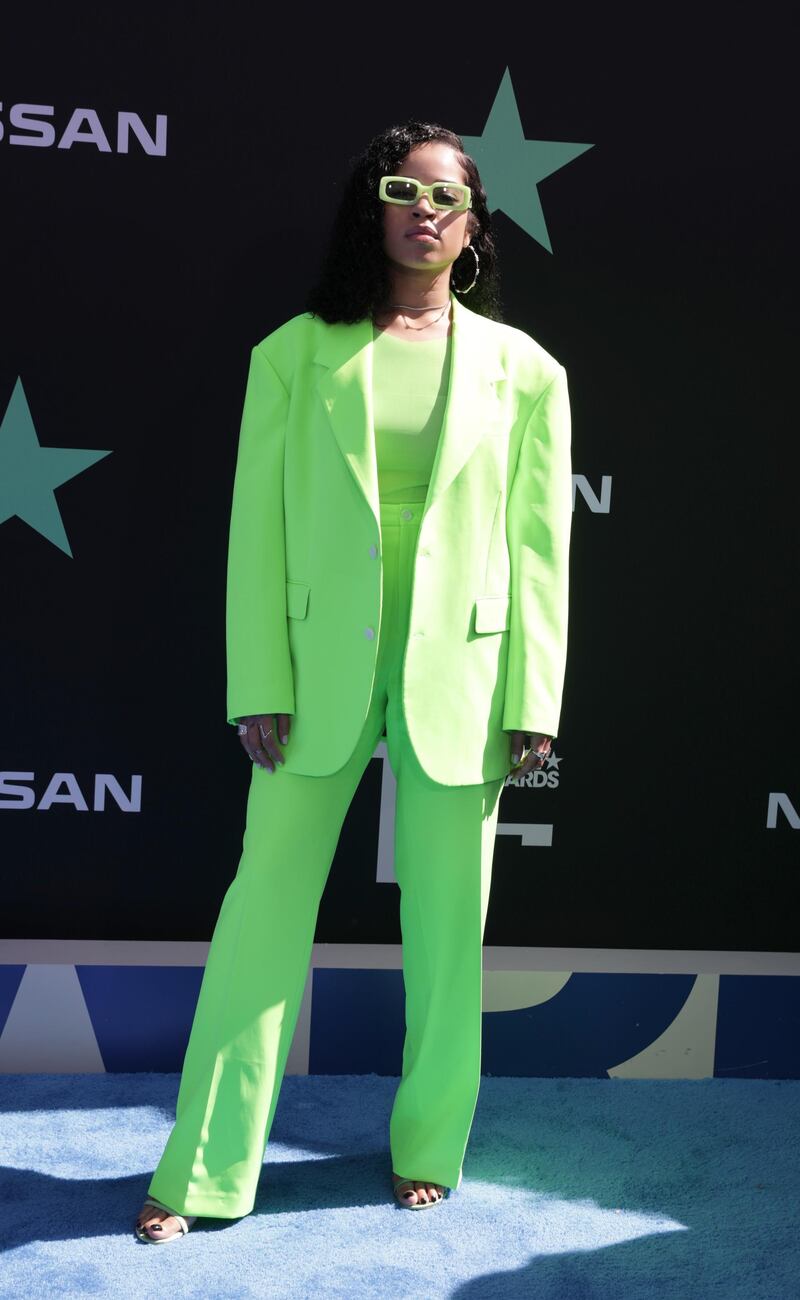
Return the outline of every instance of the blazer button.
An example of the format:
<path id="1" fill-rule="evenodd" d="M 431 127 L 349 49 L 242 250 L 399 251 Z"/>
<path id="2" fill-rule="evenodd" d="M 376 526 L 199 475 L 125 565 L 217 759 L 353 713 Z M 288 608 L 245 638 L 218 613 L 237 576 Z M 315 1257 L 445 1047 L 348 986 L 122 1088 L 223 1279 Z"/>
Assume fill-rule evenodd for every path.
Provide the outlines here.
<path id="1" fill-rule="evenodd" d="M 369 549 L 369 553 L 372 558 L 375 558 L 377 555 L 377 546 L 373 544 Z"/>
<path id="2" fill-rule="evenodd" d="M 405 509 L 401 511 L 401 517 L 405 520 L 409 520 L 413 517 L 413 513 L 410 509 Z"/>
<path id="3" fill-rule="evenodd" d="M 364 629 L 364 634 L 367 639 L 373 639 L 375 635 L 374 627 L 369 626 Z"/>

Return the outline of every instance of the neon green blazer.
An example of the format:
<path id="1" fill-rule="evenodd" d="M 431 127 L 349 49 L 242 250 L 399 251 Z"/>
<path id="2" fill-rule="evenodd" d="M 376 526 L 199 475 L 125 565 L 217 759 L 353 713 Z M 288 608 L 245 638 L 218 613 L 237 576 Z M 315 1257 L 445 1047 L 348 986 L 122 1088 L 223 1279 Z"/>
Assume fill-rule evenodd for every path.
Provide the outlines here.
<path id="1" fill-rule="evenodd" d="M 565 369 L 524 331 L 474 314 L 451 293 L 453 312 L 451 368 L 446 408 L 418 537 L 402 684 L 404 712 L 411 742 L 425 773 L 442 785 L 474 784 L 507 775 L 510 768 L 510 730 L 558 732 L 567 645 L 568 557 L 572 507 L 569 401 Z M 372 407 L 372 321 L 329 324 L 304 312 L 281 325 L 252 348 L 241 422 L 230 521 L 226 599 L 227 721 L 262 711 L 293 714 L 284 770 L 307 775 L 330 775 L 352 754 L 370 705 L 382 612 L 382 547 Z"/>

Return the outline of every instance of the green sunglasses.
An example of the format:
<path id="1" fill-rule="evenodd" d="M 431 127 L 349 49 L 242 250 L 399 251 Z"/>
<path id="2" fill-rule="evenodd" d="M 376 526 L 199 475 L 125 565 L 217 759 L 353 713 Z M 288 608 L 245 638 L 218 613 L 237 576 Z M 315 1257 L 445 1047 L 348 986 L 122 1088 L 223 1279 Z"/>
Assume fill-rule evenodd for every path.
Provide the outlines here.
<path id="1" fill-rule="evenodd" d="M 379 185 L 379 198 L 385 202 L 406 205 L 415 204 L 423 194 L 427 196 L 432 206 L 436 209 L 455 211 L 464 211 L 471 207 L 471 188 L 462 184 L 439 182 L 426 186 L 416 179 L 408 177 L 383 176 Z"/>

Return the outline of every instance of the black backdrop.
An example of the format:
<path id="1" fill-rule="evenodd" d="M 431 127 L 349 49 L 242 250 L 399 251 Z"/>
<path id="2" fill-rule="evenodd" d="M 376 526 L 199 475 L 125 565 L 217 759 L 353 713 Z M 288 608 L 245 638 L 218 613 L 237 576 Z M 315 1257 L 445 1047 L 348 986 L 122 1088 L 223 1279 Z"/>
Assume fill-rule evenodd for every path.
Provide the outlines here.
<path id="1" fill-rule="evenodd" d="M 378 129 L 413 116 L 439 121 L 464 135 L 480 136 L 507 67 L 527 139 L 592 143 L 593 147 L 538 185 L 553 249 L 550 254 L 501 209 L 495 212 L 506 320 L 530 333 L 568 368 L 573 414 L 574 468 L 599 498 L 603 476 L 611 477 L 610 510 L 596 510 L 579 490 L 574 513 L 570 645 L 556 787 L 503 789 L 499 821 L 553 824 L 553 847 L 532 848 L 498 835 L 487 944 L 795 950 L 800 766 L 796 741 L 797 479 L 792 282 L 797 156 L 787 33 L 699 16 L 599 19 L 595 9 L 561 7 L 559 20 L 500 4 L 488 12 L 405 9 L 283 14 L 274 6 L 201 4 L 121 11 L 69 4 L 7 13 L 0 55 L 3 345 L 0 360 L 0 421 L 20 379 L 40 445 L 109 452 L 55 490 L 71 554 L 13 513 L 0 526 L 3 603 L 0 768 L 10 774 L 0 800 L 6 938 L 207 939 L 240 853 L 249 766 L 225 717 L 224 592 L 228 516 L 250 346 L 298 310 L 317 268 L 348 162 Z M 397 887 L 375 883 L 381 762 L 373 759 L 351 808 L 319 916 L 318 941 L 398 942 Z M 166 154 L 116 150 L 117 112 L 138 113 L 151 135 L 166 116 Z M 95 773 L 112 773 L 125 791 L 141 775 L 141 811 L 92 810 Z M 52 146 L 14 142 L 13 105 L 51 105 Z M 112 146 L 56 146 L 76 108 L 94 109 Z M 72 773 L 89 806 L 38 806 L 55 773 Z M 11 420 L 0 431 L 0 502 L 19 489 L 1 453 Z M 784 796 L 769 828 L 769 798 Z"/>

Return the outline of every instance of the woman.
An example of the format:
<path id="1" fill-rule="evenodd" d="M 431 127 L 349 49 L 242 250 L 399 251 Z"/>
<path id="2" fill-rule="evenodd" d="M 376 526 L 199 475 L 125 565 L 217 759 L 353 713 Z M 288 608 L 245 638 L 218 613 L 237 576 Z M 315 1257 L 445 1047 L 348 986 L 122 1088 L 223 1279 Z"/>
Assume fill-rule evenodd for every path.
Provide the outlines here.
<path id="1" fill-rule="evenodd" d="M 566 650 L 567 576 L 571 499 L 569 408 L 564 368 L 527 335 L 498 320 L 495 253 L 486 198 L 476 167 L 457 135 L 437 125 L 411 122 L 376 136 L 353 167 L 318 284 L 303 312 L 253 347 L 241 425 L 231 519 L 227 588 L 228 717 L 253 765 L 242 856 L 215 927 L 182 1073 L 175 1122 L 136 1226 L 141 1239 L 163 1242 L 183 1236 L 198 1216 L 237 1218 L 251 1211 L 307 975 L 318 908 L 345 814 L 376 744 L 385 733 L 396 784 L 395 871 L 399 883 L 406 1013 L 402 1074 L 389 1124 L 395 1199 L 408 1209 L 434 1205 L 458 1185 L 480 1084 L 482 948 L 500 791 L 510 770 L 518 777 L 543 764 L 558 725 Z"/>

